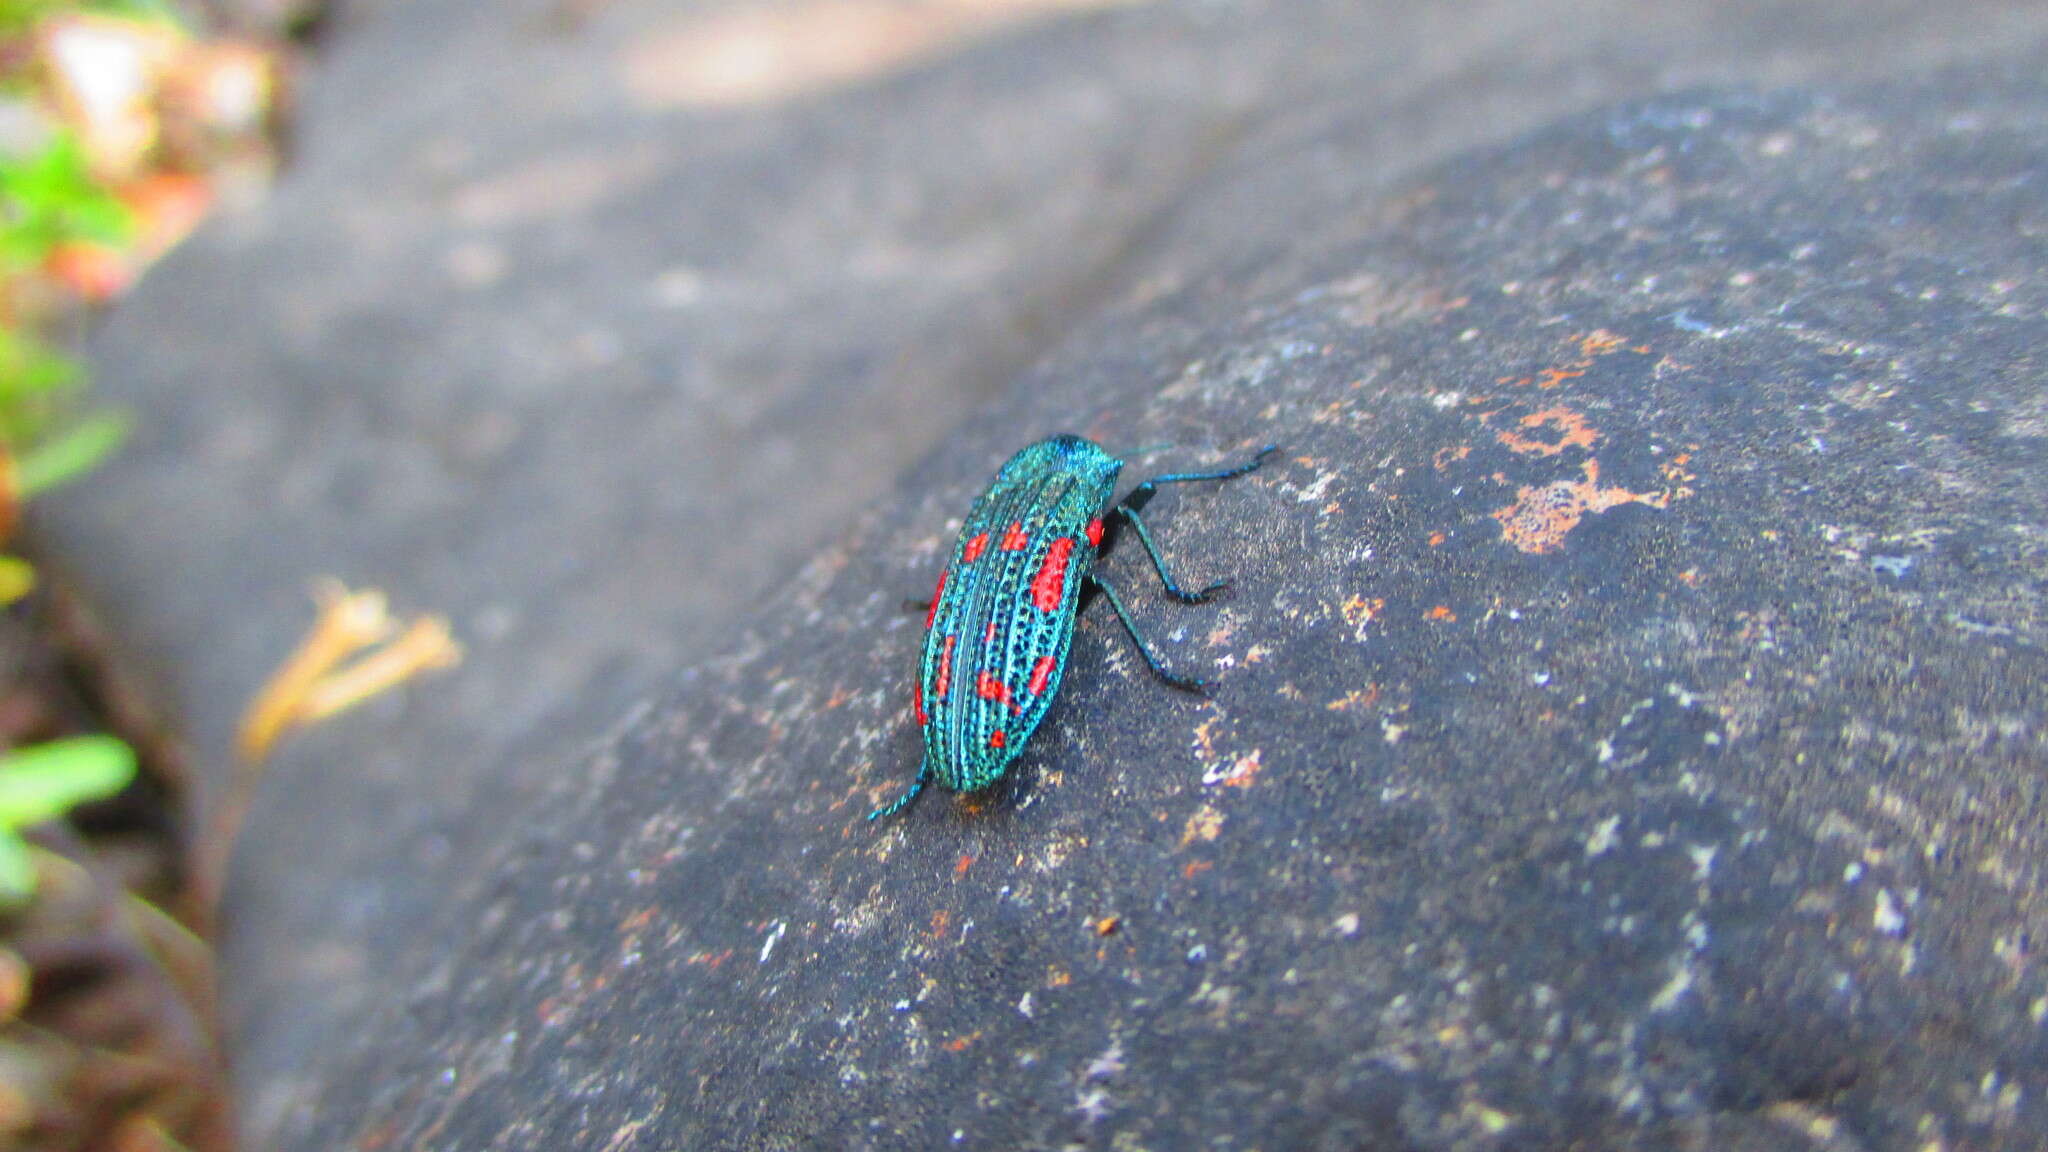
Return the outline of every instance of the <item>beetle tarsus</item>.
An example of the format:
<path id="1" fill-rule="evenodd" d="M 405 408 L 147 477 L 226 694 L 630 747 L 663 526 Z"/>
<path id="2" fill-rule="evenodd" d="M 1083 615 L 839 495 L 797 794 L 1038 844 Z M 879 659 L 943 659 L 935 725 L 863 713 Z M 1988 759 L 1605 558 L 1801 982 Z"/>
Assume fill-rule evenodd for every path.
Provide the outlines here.
<path id="1" fill-rule="evenodd" d="M 1218 582 L 1195 594 L 1185 591 L 1171 574 L 1139 512 L 1156 494 L 1159 484 L 1228 480 L 1248 474 L 1261 466 L 1267 457 L 1278 450 L 1277 445 L 1268 445 L 1260 450 L 1250 461 L 1215 472 L 1168 474 L 1144 481 L 1115 505 L 1110 514 L 1112 530 L 1120 522 L 1128 522 L 1134 530 L 1153 565 L 1169 597 L 1184 604 L 1202 603 L 1227 587 L 1228 581 Z M 1115 540 L 1113 532 L 1106 536 L 1098 552 L 1106 553 Z"/>
<path id="2" fill-rule="evenodd" d="M 872 821 L 895 814 L 910 804 L 924 789 L 929 773 L 929 760 L 921 764 L 918 775 L 907 791 L 889 804 L 868 813 L 867 820 Z"/>
<path id="3" fill-rule="evenodd" d="M 1204 682 L 1198 678 L 1178 675 L 1168 670 L 1154 654 L 1138 630 L 1134 621 L 1111 586 L 1092 574 L 1088 579 L 1106 598 L 1136 647 L 1152 672 L 1171 687 L 1197 694 L 1205 694 Z"/>

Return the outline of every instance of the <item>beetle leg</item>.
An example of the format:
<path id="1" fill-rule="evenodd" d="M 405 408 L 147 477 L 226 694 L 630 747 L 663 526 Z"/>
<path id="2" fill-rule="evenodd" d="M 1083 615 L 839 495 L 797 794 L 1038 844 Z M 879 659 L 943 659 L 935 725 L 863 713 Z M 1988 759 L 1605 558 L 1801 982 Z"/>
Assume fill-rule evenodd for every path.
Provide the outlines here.
<path id="1" fill-rule="evenodd" d="M 1098 595 L 1100 587 L 1092 576 L 1084 582 L 1077 600 L 1076 614 L 1085 613 L 1092 604 Z"/>
<path id="2" fill-rule="evenodd" d="M 1116 510 L 1134 512 L 1142 508 L 1156 493 L 1157 486 L 1174 483 L 1227 480 L 1242 476 L 1258 469 L 1268 456 L 1278 451 L 1278 445 L 1267 445 L 1259 450 L 1252 459 L 1242 464 L 1214 472 L 1169 474 L 1151 478 L 1142 482 L 1117 504 Z"/>
<path id="3" fill-rule="evenodd" d="M 905 793 L 889 804 L 875 810 L 868 815 L 867 819 L 871 821 L 892 815 L 904 808 L 916 798 L 924 788 L 930 774 L 928 756 L 921 763 L 917 777 Z"/>
<path id="4" fill-rule="evenodd" d="M 1188 593 L 1175 581 L 1138 513 L 1155 496 L 1159 485 L 1201 481 L 1222 481 L 1245 475 L 1259 468 L 1267 457 L 1278 450 L 1277 445 L 1268 445 L 1243 464 L 1212 472 L 1168 474 L 1149 479 L 1141 483 L 1109 510 L 1106 531 L 1097 552 L 1105 556 L 1116 541 L 1121 522 L 1128 522 L 1135 530 L 1169 596 L 1183 603 L 1201 603 L 1229 586 L 1227 581 L 1208 586 L 1199 592 Z"/>
<path id="5" fill-rule="evenodd" d="M 1229 586 L 1228 580 L 1212 584 L 1195 593 L 1187 592 L 1175 581 L 1136 509 L 1120 506 L 1113 510 L 1113 514 L 1126 521 L 1134 528 L 1141 543 L 1151 560 L 1169 596 L 1180 602 L 1190 604 L 1201 603 Z"/>
<path id="6" fill-rule="evenodd" d="M 1153 673 L 1169 685 L 1181 690 L 1201 694 L 1205 684 L 1199 678 L 1179 676 L 1167 670 L 1151 651 L 1113 588 L 1098 577 L 1091 574 L 1088 579 L 1108 600 L 1128 634 Z"/>

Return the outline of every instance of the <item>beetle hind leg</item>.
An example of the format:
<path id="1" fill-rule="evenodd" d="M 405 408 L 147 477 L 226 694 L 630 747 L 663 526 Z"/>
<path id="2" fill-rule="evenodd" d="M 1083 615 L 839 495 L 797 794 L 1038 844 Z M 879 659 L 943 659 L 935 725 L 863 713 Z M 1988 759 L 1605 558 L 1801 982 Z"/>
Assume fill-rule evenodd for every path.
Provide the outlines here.
<path id="1" fill-rule="evenodd" d="M 867 819 L 872 821 L 895 814 L 907 806 L 922 792 L 930 776 L 929 761 L 928 757 L 921 762 L 917 777 L 906 792 L 890 803 L 869 813 Z"/>
<path id="2" fill-rule="evenodd" d="M 1179 675 L 1169 671 L 1153 653 L 1112 587 L 1091 574 L 1088 581 L 1105 596 L 1135 646 L 1153 674 L 1171 687 L 1198 695 L 1206 695 L 1205 682 L 1198 678 Z"/>

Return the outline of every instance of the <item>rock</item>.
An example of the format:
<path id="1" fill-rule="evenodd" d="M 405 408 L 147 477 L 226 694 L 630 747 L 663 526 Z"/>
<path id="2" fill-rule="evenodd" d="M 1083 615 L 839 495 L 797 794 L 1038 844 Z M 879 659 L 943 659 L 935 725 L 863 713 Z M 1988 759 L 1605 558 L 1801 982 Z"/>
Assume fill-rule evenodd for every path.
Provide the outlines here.
<path id="1" fill-rule="evenodd" d="M 574 149 L 539 145 L 433 89 L 398 147 L 343 125 L 271 208 L 187 251 L 106 337 L 101 372 L 148 415 L 138 452 L 40 523 L 183 695 L 201 761 L 218 760 L 238 706 L 302 621 L 301 580 L 340 569 L 455 614 L 473 655 L 460 674 L 302 739 L 273 768 L 241 851 L 225 940 L 253 1143 L 276 1148 L 1070 1147 L 2035 1147 L 2048 1129 L 2048 979 L 2036 963 L 2043 748 L 2041 279 L 2048 99 L 2038 55 L 1859 88 L 1838 78 L 1976 48 L 1935 31 L 1953 12 L 1857 27 L 1861 50 L 1803 48 L 1845 30 L 1798 7 L 1755 9 L 1728 31 L 1707 10 L 1624 16 L 1589 45 L 1548 6 L 1514 10 L 1547 35 L 1499 42 L 1419 16 L 1348 52 L 1346 5 L 1122 13 L 1024 30 L 873 88 L 750 114 L 596 115 Z M 1234 578 L 1230 601 L 1196 608 L 1133 597 L 1169 661 L 1215 684 L 1200 703 L 1151 683 L 1107 616 L 1083 621 L 1066 690 L 1011 786 L 970 801 L 936 793 L 887 826 L 859 818 L 906 783 L 918 758 L 904 703 L 918 628 L 899 603 L 930 586 L 950 523 L 1010 449 L 1063 428 L 1132 452 L 1131 477 L 1282 442 L 1286 459 L 1222 489 L 1162 495 L 1147 518 L 1190 579 Z M 1791 93 L 1730 86 L 1628 101 L 1662 58 L 1678 73 L 1810 81 Z M 1173 86 L 1190 60 L 1230 63 L 1215 94 Z M 2040 26 L 1987 6 L 1980 37 Z M 1113 71 L 1167 44 L 1184 53 L 1134 77 Z M 1118 553 L 1108 570 L 1143 588 L 1143 556 Z M 362 203 L 360 172 L 397 173 Z"/>

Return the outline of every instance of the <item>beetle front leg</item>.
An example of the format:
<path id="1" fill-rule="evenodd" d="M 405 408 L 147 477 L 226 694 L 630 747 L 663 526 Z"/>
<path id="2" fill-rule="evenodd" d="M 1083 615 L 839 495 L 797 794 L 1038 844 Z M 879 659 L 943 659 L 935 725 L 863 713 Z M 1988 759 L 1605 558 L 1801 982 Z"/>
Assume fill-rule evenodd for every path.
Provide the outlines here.
<path id="1" fill-rule="evenodd" d="M 1278 451 L 1278 445 L 1267 445 L 1259 450 L 1250 461 L 1229 468 L 1207 473 L 1182 473 L 1157 476 L 1140 483 L 1117 504 L 1119 510 L 1137 511 L 1153 498 L 1159 485 L 1179 483 L 1228 480 L 1246 475 L 1262 466 L 1267 457 Z"/>
<path id="2" fill-rule="evenodd" d="M 1279 449 L 1275 444 L 1260 449 L 1248 462 L 1212 472 L 1167 474 L 1149 479 L 1141 483 L 1112 507 L 1106 517 L 1109 523 L 1098 553 L 1106 555 L 1115 542 L 1120 522 L 1128 522 L 1136 532 L 1169 596 L 1182 603 L 1201 603 L 1228 587 L 1229 581 L 1219 582 L 1194 593 L 1186 592 L 1173 577 L 1139 513 L 1157 493 L 1160 485 L 1207 481 L 1223 481 L 1246 475 L 1262 466 L 1266 458 Z"/>
<path id="3" fill-rule="evenodd" d="M 1181 676 L 1168 671 L 1153 653 L 1139 632 L 1133 620 L 1112 587 L 1091 573 L 1087 582 L 1101 592 L 1108 601 L 1151 671 L 1169 686 L 1199 695 L 1204 693 L 1204 682 L 1198 678 Z"/>

